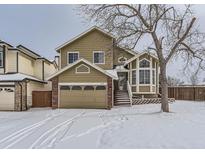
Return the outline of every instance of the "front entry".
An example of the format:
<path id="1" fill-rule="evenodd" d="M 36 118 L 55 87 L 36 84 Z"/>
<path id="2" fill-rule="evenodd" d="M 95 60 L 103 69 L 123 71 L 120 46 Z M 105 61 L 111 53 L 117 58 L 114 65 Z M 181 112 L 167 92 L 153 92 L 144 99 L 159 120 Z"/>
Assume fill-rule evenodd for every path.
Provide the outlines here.
<path id="1" fill-rule="evenodd" d="M 123 90 L 127 90 L 127 80 L 128 76 L 127 78 L 127 72 L 118 72 L 118 76 L 119 80 L 118 81 L 118 90 L 125 91 Z"/>

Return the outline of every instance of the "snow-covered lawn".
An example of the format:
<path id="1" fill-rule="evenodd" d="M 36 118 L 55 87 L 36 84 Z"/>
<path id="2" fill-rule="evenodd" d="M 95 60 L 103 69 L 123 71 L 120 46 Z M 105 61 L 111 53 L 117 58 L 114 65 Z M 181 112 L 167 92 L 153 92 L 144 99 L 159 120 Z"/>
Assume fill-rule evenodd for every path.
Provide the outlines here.
<path id="1" fill-rule="evenodd" d="M 160 113 L 160 105 L 136 105 L 132 107 L 122 107 L 114 108 L 111 110 L 73 109 L 64 109 L 52 110 L 48 108 L 34 109 L 24 112 L 0 112 L 0 148 L 205 148 L 205 102 L 193 102 L 177 101 L 170 106 L 172 113 Z"/>

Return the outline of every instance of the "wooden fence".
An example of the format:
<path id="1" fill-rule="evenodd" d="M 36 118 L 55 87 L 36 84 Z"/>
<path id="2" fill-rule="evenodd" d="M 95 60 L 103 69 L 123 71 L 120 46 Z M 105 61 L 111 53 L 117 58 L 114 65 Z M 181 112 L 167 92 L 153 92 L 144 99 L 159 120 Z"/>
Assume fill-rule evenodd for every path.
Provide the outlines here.
<path id="1" fill-rule="evenodd" d="M 201 86 L 202 87 L 196 86 L 190 86 L 186 87 L 169 87 L 168 90 L 168 97 L 171 98 L 175 98 L 177 100 L 187 100 L 204 101 L 205 99 L 205 87 Z"/>
<path id="2" fill-rule="evenodd" d="M 52 105 L 52 92 L 50 91 L 33 91 L 32 94 L 32 107 L 51 107 Z"/>

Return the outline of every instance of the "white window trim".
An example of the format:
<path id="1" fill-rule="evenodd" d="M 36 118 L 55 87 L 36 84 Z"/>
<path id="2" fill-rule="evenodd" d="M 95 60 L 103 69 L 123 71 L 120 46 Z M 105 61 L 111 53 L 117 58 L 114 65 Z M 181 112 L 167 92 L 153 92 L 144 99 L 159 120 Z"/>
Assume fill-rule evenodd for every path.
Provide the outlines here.
<path id="1" fill-rule="evenodd" d="M 127 59 L 127 58 L 123 56 L 122 56 L 118 58 L 118 63 L 121 63 L 120 59 L 123 58 L 124 58 L 126 63 Z"/>
<path id="2" fill-rule="evenodd" d="M 96 64 L 105 64 L 105 52 L 103 51 L 93 51 L 93 63 Z M 104 55 L 104 59 L 103 63 L 95 63 L 94 60 L 94 54 L 96 53 L 103 53 Z"/>
<path id="3" fill-rule="evenodd" d="M 151 63 L 151 61 L 146 58 L 142 58 L 144 59 L 139 60 L 139 69 L 150 69 Z M 150 66 L 148 67 L 140 67 L 140 62 L 142 61 L 145 60 L 149 62 L 150 64 Z"/>
<path id="4" fill-rule="evenodd" d="M 144 84 L 145 83 L 140 83 L 140 70 L 144 70 L 142 71 L 149 70 L 150 72 L 150 76 L 149 80 L 150 80 L 152 79 L 151 73 L 152 69 L 151 71 L 150 68 L 146 69 L 141 69 L 143 68 L 139 69 L 138 75 L 139 79 L 139 83 L 140 87 L 142 84 L 143 86 L 146 85 L 151 85 L 151 83 L 150 81 L 149 81 L 150 83 L 146 83 Z"/>
<path id="5" fill-rule="evenodd" d="M 86 74 L 90 73 L 90 67 L 87 66 L 88 65 L 83 64 L 79 65 L 79 66 L 75 68 L 75 73 L 78 74 Z M 79 72 L 77 71 L 79 67 L 82 67 L 80 66 L 85 66 L 87 69 L 88 67 L 88 72 Z"/>
<path id="6" fill-rule="evenodd" d="M 4 62 L 3 52 L 0 52 L 1 54 L 0 53 L 0 58 L 2 58 L 2 64 L 0 64 L 0 67 L 4 67 L 4 63 L 3 60 Z"/>
<path id="7" fill-rule="evenodd" d="M 69 54 L 72 53 L 78 53 L 78 60 L 79 58 L 79 51 L 68 51 L 67 54 L 67 63 L 68 65 L 73 63 L 69 63 Z"/>

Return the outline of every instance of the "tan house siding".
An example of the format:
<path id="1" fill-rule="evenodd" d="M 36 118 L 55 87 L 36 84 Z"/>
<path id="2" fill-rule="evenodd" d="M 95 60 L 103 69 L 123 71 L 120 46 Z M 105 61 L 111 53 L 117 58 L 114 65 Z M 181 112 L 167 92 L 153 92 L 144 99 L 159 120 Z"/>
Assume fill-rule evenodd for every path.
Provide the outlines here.
<path id="1" fill-rule="evenodd" d="M 83 73 L 84 74 L 78 73 L 76 75 L 76 67 L 80 66 L 80 65 L 84 63 L 80 63 L 76 65 L 72 68 L 66 71 L 59 75 L 59 82 L 107 82 L 106 74 L 105 76 L 104 74 L 89 66 L 87 67 L 90 67 L 90 73 L 85 73 L 87 74 Z"/>
<path id="2" fill-rule="evenodd" d="M 118 59 L 121 57 L 126 57 L 128 59 L 132 58 L 134 55 L 131 54 L 126 51 L 125 50 L 118 47 L 115 47 L 114 50 L 113 63 L 114 65 L 118 65 L 119 64 Z"/>
<path id="3" fill-rule="evenodd" d="M 17 52 L 9 50 L 9 51 L 6 52 L 6 73 L 15 72 L 17 72 Z"/>
<path id="4" fill-rule="evenodd" d="M 150 92 L 150 86 L 139 86 L 139 92 Z"/>
<path id="5" fill-rule="evenodd" d="M 34 73 L 34 66 L 35 60 L 27 56 L 20 53 L 19 54 L 19 60 L 18 58 L 19 64 L 19 73 L 23 73 L 28 75 L 32 75 L 33 77 Z"/>
<path id="6" fill-rule="evenodd" d="M 49 76 L 53 74 L 57 71 L 54 65 L 54 64 L 47 63 L 45 60 L 44 65 L 44 79 L 48 78 Z"/>
<path id="7" fill-rule="evenodd" d="M 43 77 L 42 72 L 43 74 L 42 68 L 43 70 L 42 65 L 43 61 L 41 59 L 37 59 L 34 64 L 33 70 L 34 68 L 34 73 L 35 77 L 37 77 L 39 79 L 43 80 Z"/>
<path id="8" fill-rule="evenodd" d="M 112 69 L 113 65 L 112 64 L 112 49 L 112 44 L 113 39 L 110 37 L 97 30 L 93 30 L 82 37 L 78 39 L 64 47 L 60 50 L 61 56 L 61 68 L 67 66 L 67 52 L 79 52 L 79 58 L 83 58 L 91 62 L 93 62 L 93 51 L 104 51 L 105 53 L 105 64 L 99 64 L 98 66 L 102 67 L 104 69 Z"/>

